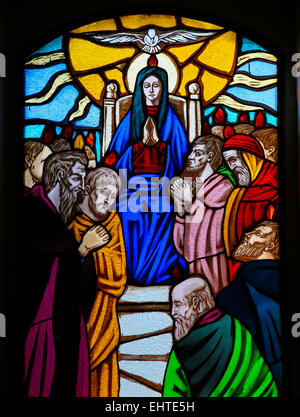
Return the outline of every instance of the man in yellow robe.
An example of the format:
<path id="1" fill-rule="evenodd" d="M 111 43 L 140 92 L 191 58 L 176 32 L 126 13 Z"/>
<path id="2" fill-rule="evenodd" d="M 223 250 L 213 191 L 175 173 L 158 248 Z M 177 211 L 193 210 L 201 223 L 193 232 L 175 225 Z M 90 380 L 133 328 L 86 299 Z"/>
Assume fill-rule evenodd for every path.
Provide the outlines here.
<path id="1" fill-rule="evenodd" d="M 85 197 L 81 206 L 82 214 L 76 216 L 69 227 L 79 243 L 86 231 L 100 224 L 103 228 L 101 233 L 107 233 L 107 243 L 93 252 L 97 281 L 96 294 L 87 324 L 90 352 L 90 367 L 91 371 L 90 386 L 90 397 L 117 397 L 119 390 L 119 375 L 117 357 L 117 351 L 120 333 L 116 307 L 119 298 L 125 289 L 126 281 L 126 257 L 122 228 L 118 213 L 109 210 L 115 202 L 119 189 L 119 179 L 116 173 L 108 168 L 98 168 L 92 170 L 87 174 L 85 184 Z"/>

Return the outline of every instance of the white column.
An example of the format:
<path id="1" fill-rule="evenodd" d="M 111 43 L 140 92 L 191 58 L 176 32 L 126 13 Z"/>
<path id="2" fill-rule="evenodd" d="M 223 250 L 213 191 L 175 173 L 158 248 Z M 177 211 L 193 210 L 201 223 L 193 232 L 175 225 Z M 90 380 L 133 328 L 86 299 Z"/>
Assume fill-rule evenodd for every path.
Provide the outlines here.
<path id="1" fill-rule="evenodd" d="M 191 83 L 188 87 L 189 94 L 188 103 L 188 136 L 190 144 L 196 137 L 201 136 L 201 116 L 200 93 L 200 85 L 197 83 Z"/>
<path id="2" fill-rule="evenodd" d="M 114 83 L 109 83 L 106 88 L 106 96 L 104 99 L 104 123 L 103 127 L 102 150 L 102 156 L 104 156 L 109 146 L 114 134 L 115 130 L 115 108 L 117 96 L 117 85 Z"/>

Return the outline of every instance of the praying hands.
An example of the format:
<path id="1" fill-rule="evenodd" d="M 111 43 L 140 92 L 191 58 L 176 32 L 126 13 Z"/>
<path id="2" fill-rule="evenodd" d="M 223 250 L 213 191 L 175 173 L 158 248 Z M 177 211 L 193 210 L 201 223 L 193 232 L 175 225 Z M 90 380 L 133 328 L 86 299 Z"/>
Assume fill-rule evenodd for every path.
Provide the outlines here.
<path id="1" fill-rule="evenodd" d="M 173 199 L 174 199 L 175 209 L 179 216 L 183 216 L 186 211 L 188 211 L 188 208 L 191 206 L 193 197 L 190 187 L 189 183 L 185 181 L 181 178 L 178 178 L 172 185 L 171 183 L 170 192 Z"/>

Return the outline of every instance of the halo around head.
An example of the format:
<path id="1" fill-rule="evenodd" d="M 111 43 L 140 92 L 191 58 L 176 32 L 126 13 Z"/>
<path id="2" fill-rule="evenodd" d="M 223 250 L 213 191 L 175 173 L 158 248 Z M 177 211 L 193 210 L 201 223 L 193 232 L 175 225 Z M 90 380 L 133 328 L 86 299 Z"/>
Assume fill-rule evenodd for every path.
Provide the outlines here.
<path id="1" fill-rule="evenodd" d="M 168 93 L 175 93 L 178 86 L 179 80 L 179 72 L 176 64 L 174 60 L 170 56 L 165 53 L 161 53 L 156 55 L 158 62 L 158 67 L 165 69 L 168 75 Z M 143 68 L 147 67 L 147 63 L 149 58 L 149 54 L 141 53 L 132 60 L 129 66 L 125 77 L 125 81 L 128 89 L 133 94 L 137 75 Z"/>

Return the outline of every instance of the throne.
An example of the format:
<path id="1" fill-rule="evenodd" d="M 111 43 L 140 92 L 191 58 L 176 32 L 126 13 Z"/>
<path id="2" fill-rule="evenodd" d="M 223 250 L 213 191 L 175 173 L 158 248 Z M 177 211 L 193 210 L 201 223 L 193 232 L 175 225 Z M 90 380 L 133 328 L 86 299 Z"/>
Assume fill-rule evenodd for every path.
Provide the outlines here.
<path id="1" fill-rule="evenodd" d="M 164 376 L 169 354 L 173 344 L 172 335 L 173 322 L 170 313 L 170 307 L 169 294 L 171 287 L 166 285 L 141 287 L 128 285 L 118 304 L 118 316 L 120 328 L 120 343 L 118 351 L 118 358 L 120 377 L 119 397 L 161 397 Z M 185 98 L 169 94 L 169 102 L 185 130 L 190 143 L 197 137 L 201 135 L 201 121 L 200 88 L 198 83 L 193 82 L 188 85 L 188 97 Z M 118 97 L 119 88 L 115 81 L 107 85 L 104 102 L 102 150 L 102 157 L 106 154 L 107 150 L 119 124 L 131 107 L 132 101 L 132 95 Z"/>
<path id="2" fill-rule="evenodd" d="M 179 119 L 187 134 L 187 137 L 190 143 L 197 137 L 201 135 L 201 116 L 200 93 L 200 84 L 193 82 L 188 85 L 188 98 L 185 98 L 169 94 L 169 102 Z M 132 103 L 132 95 L 127 95 L 119 98 L 118 93 L 119 89 L 117 83 L 113 82 L 107 85 L 104 101 L 104 106 L 102 150 L 102 156 L 104 156 L 119 124 L 130 108 Z"/>

